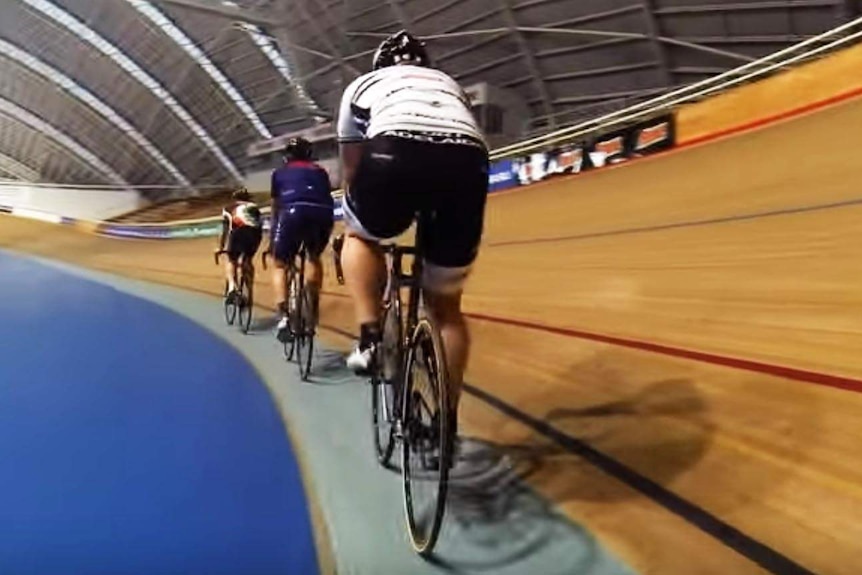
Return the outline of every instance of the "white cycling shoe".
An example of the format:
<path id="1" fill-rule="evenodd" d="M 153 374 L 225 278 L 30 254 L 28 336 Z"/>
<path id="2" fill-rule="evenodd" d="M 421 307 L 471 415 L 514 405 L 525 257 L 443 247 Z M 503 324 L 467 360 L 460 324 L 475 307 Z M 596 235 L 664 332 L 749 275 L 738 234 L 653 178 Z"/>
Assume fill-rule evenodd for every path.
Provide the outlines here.
<path id="1" fill-rule="evenodd" d="M 286 316 L 282 316 L 276 328 L 276 336 L 279 341 L 283 343 L 291 342 L 292 336 L 289 324 L 289 318 Z"/>
<path id="2" fill-rule="evenodd" d="M 374 357 L 374 347 L 369 347 L 361 350 L 358 343 L 346 360 L 346 364 L 348 368 L 358 375 L 369 375 L 370 373 Z"/>

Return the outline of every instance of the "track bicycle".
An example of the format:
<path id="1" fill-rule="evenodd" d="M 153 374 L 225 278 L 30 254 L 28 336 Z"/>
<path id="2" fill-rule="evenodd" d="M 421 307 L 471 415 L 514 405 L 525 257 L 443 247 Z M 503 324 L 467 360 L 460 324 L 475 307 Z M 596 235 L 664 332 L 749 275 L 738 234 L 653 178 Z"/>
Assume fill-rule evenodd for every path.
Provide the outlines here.
<path id="1" fill-rule="evenodd" d="M 246 263 L 244 259 L 238 270 L 237 292 L 232 298 L 229 289 L 229 282 L 225 279 L 223 294 L 224 317 L 228 325 L 234 325 L 239 315 L 239 327 L 244 334 L 249 332 L 253 313 L 253 275 L 247 274 L 247 266 L 251 266 L 251 262 Z M 220 256 L 227 254 L 227 250 L 219 250 L 213 254 L 215 262 L 218 266 Z"/>
<path id="2" fill-rule="evenodd" d="M 396 443 L 401 444 L 401 467 L 406 520 L 411 543 L 415 551 L 424 557 L 431 554 L 438 538 L 444 515 L 449 474 L 453 456 L 455 421 L 451 421 L 448 372 L 444 349 L 439 330 L 424 308 L 424 294 L 420 282 L 423 266 L 423 217 L 417 215 L 416 242 L 414 246 L 381 245 L 386 258 L 387 278 L 381 301 L 381 342 L 375 351 L 370 374 L 374 450 L 378 461 L 385 466 L 390 463 Z M 413 256 L 409 274 L 404 272 L 404 256 Z M 340 250 L 335 249 L 336 269 L 340 271 Z M 402 294 L 407 289 L 406 314 L 403 307 Z"/>
<path id="3" fill-rule="evenodd" d="M 287 361 L 296 360 L 302 381 L 307 381 L 310 375 L 311 370 L 317 319 L 314 310 L 310 295 L 305 283 L 305 265 L 307 257 L 307 252 L 304 242 L 295 259 L 290 264 L 288 271 L 289 275 L 288 292 L 288 323 L 289 337 L 283 342 L 284 348 L 284 354 Z M 262 253 L 263 267 L 267 270 L 267 259 L 271 254 L 271 247 Z"/>

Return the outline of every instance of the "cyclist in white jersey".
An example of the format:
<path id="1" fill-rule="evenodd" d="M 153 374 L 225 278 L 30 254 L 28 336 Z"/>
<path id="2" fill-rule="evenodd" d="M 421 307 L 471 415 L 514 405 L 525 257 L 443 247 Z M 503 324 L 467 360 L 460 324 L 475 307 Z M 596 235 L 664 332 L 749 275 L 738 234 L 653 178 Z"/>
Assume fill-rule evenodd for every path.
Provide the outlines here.
<path id="1" fill-rule="evenodd" d="M 356 318 L 360 328 L 360 340 L 346 363 L 357 373 L 367 373 L 380 339 L 380 287 L 385 277 L 385 263 L 377 242 L 399 236 L 408 229 L 418 211 L 423 219 L 425 255 L 423 284 L 430 310 L 440 326 L 449 367 L 455 410 L 469 351 L 469 336 L 461 309 L 462 290 L 480 243 L 488 185 L 488 153 L 484 138 L 472 113 L 469 100 L 455 80 L 431 66 L 423 43 L 402 30 L 386 39 L 374 55 L 373 71 L 358 78 L 346 89 L 341 102 L 338 124 L 345 190 L 344 212 L 347 231 L 341 258 L 347 287 L 355 305 Z"/>
<path id="2" fill-rule="evenodd" d="M 222 229 L 216 251 L 226 250 L 228 258 L 225 267 L 225 274 L 228 284 L 228 298 L 233 301 L 237 296 L 237 266 L 241 263 L 247 278 L 253 283 L 254 271 L 253 259 L 258 250 L 262 240 L 262 219 L 260 209 L 252 200 L 251 195 L 245 187 L 240 187 L 232 193 L 232 203 L 222 209 Z"/>

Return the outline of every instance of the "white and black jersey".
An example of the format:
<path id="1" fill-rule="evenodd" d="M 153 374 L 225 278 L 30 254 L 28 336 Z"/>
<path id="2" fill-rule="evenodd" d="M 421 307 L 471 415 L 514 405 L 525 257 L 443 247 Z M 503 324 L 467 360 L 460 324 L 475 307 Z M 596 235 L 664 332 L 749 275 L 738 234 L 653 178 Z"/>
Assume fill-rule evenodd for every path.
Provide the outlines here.
<path id="1" fill-rule="evenodd" d="M 402 135 L 409 138 L 426 136 L 436 141 L 469 142 L 485 146 L 484 138 L 471 111 L 469 99 L 455 80 L 443 72 L 435 69 L 410 65 L 399 65 L 380 69 L 361 76 L 349 85 L 342 96 L 338 124 L 338 137 L 340 142 L 355 142 L 367 140 L 379 135 Z"/>

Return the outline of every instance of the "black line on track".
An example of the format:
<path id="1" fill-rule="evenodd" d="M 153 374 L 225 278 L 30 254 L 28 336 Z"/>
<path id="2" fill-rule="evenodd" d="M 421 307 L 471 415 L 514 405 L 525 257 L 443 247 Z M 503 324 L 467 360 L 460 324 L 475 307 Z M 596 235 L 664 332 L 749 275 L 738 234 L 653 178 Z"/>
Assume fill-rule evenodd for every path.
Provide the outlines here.
<path id="1" fill-rule="evenodd" d="M 848 200 L 810 206 L 792 207 L 767 211 L 718 217 L 713 218 L 622 229 L 571 235 L 540 238 L 517 239 L 490 243 L 485 246 L 489 248 L 546 243 L 583 240 L 608 237 L 670 230 L 674 229 L 705 226 L 718 224 L 738 222 L 833 209 L 862 205 L 862 197 Z"/>
<path id="2" fill-rule="evenodd" d="M 569 452 L 582 458 L 587 462 L 639 492 L 666 509 L 774 575 L 817 575 L 765 544 L 747 535 L 740 530 L 674 493 L 586 443 L 559 430 L 549 424 L 523 412 L 490 393 L 465 383 L 464 390 L 497 410 L 550 439 Z M 644 524 L 644 529 L 650 528 Z M 709 557 L 702 560 L 709 561 Z"/>

